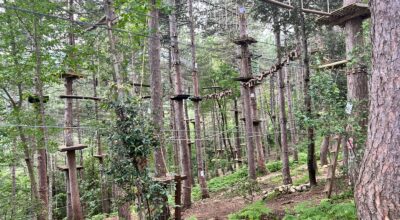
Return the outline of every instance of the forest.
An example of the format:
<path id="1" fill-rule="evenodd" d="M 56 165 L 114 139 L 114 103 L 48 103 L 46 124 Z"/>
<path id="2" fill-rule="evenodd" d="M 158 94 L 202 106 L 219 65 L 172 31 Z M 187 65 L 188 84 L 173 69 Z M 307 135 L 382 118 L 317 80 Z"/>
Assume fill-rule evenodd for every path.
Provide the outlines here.
<path id="1" fill-rule="evenodd" d="M 50 0 L 0 0 L 0 220 L 63 220 L 135 220 L 153 219 L 274 220 L 400 220 L 400 0 Z"/>

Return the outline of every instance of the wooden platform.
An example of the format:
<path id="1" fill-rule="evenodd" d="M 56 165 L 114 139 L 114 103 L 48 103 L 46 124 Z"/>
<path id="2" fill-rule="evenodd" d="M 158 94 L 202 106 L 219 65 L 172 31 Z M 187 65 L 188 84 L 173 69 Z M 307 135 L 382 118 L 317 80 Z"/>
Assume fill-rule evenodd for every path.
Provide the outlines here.
<path id="1" fill-rule="evenodd" d="M 60 95 L 59 98 L 64 99 L 77 99 L 90 100 L 99 101 L 102 99 L 98 97 L 79 96 L 75 95 Z"/>
<path id="2" fill-rule="evenodd" d="M 58 170 L 63 171 L 68 171 L 69 169 L 70 168 L 66 165 L 58 165 L 57 168 Z M 77 168 L 77 170 L 79 170 L 83 169 L 83 166 L 78 165 Z"/>
<path id="3" fill-rule="evenodd" d="M 335 69 L 343 67 L 345 67 L 348 62 L 348 60 L 341 60 L 343 61 L 339 61 L 331 63 L 318 66 L 317 69 L 324 69 L 328 68 L 331 69 Z"/>
<path id="4" fill-rule="evenodd" d="M 72 151 L 81 150 L 87 148 L 87 146 L 82 144 L 76 144 L 78 145 L 68 146 L 63 145 L 59 147 L 59 151 L 62 152 Z"/>
<path id="5" fill-rule="evenodd" d="M 184 100 L 189 98 L 191 96 L 187 94 L 180 94 L 178 95 L 173 96 L 169 99 L 174 100 L 178 100 L 176 101 L 180 100 Z"/>
<path id="6" fill-rule="evenodd" d="M 133 83 L 133 86 L 138 87 L 150 87 L 150 85 L 137 83 Z"/>
<path id="7" fill-rule="evenodd" d="M 31 95 L 29 96 L 28 97 L 28 102 L 33 104 L 35 103 L 39 103 L 40 101 L 39 96 L 35 95 Z M 43 96 L 43 103 L 47 103 L 49 100 L 49 96 Z"/>
<path id="8" fill-rule="evenodd" d="M 349 5 L 348 5 L 334 11 L 328 15 L 319 17 L 317 20 L 317 24 L 324 25 L 335 25 L 344 26 L 344 24 L 348 21 L 352 19 L 357 18 L 365 19 L 370 17 L 371 15 L 368 5 L 363 3 L 354 3 Z"/>
<path id="9" fill-rule="evenodd" d="M 183 175 L 179 176 L 181 175 L 175 175 L 167 174 L 167 176 L 165 177 L 155 177 L 152 179 L 156 182 L 162 183 L 166 184 L 169 183 L 176 181 L 186 180 L 187 178 L 187 176 Z"/>
<path id="10" fill-rule="evenodd" d="M 247 82 L 253 79 L 253 77 L 249 76 L 250 77 L 245 77 L 239 76 L 241 77 L 237 77 L 233 78 L 234 81 Z"/>
<path id="11" fill-rule="evenodd" d="M 263 121 L 260 120 L 253 120 L 253 125 L 258 125 Z"/>
<path id="12" fill-rule="evenodd" d="M 234 39 L 231 41 L 235 44 L 240 45 L 248 45 L 250 44 L 257 43 L 257 40 L 253 39 L 255 38 L 249 37 L 244 37 L 240 38 Z"/>
<path id="13" fill-rule="evenodd" d="M 80 74 L 74 73 L 61 73 L 61 75 L 59 75 L 63 78 L 76 79 L 78 79 L 83 78 L 84 76 Z"/>

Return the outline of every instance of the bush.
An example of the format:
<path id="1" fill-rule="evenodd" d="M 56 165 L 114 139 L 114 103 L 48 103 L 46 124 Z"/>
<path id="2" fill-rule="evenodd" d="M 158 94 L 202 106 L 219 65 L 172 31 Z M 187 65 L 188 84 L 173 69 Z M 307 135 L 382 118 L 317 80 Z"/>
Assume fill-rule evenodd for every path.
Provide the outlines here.
<path id="1" fill-rule="evenodd" d="M 356 210 L 355 206 L 354 201 L 350 201 L 339 203 L 333 203 L 332 200 L 322 200 L 320 204 L 316 206 L 308 202 L 300 204 L 295 207 L 295 215 L 289 215 L 285 216 L 284 220 L 290 220 L 294 219 L 301 220 L 352 220 L 357 220 Z"/>
<path id="2" fill-rule="evenodd" d="M 261 219 L 262 216 L 267 215 L 272 211 L 267 207 L 265 205 L 263 201 L 258 201 L 256 202 L 251 204 L 247 206 L 243 209 L 239 211 L 228 216 L 229 220 L 237 220 L 242 219 L 255 220 Z"/>
<path id="3" fill-rule="evenodd" d="M 272 161 L 274 162 L 270 162 L 266 164 L 266 166 L 269 172 L 276 172 L 281 170 L 282 168 L 282 162 L 280 161 Z"/>

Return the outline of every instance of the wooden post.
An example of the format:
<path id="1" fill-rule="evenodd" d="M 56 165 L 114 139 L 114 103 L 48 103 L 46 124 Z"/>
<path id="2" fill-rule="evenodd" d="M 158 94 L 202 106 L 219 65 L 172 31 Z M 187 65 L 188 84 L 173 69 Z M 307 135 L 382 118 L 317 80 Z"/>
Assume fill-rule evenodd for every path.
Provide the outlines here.
<path id="1" fill-rule="evenodd" d="M 343 138 L 340 136 L 338 136 L 334 139 L 336 139 L 336 146 L 335 146 L 333 151 L 329 152 L 331 153 L 332 160 L 331 158 L 331 163 L 328 165 L 327 184 L 325 187 L 325 192 L 327 193 L 327 197 L 330 198 L 331 196 L 332 191 L 335 179 L 335 172 L 337 165 L 338 156 L 340 151 L 341 139 Z"/>

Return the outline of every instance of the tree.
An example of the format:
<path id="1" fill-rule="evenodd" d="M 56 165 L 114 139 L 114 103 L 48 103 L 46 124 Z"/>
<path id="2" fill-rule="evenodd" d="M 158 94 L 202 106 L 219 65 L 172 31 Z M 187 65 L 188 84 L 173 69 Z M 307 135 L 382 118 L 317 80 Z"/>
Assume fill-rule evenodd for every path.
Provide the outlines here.
<path id="1" fill-rule="evenodd" d="M 386 0 L 378 1 L 374 0 L 370 2 L 372 19 L 372 33 L 371 37 L 373 46 L 372 65 L 369 117 L 368 136 L 367 144 L 360 168 L 360 174 L 356 182 L 355 195 L 358 217 L 361 219 L 400 219 L 400 192 L 398 187 L 400 172 L 400 91 L 398 87 L 400 84 L 400 74 L 399 76 L 400 62 L 395 61 L 400 58 L 400 49 L 398 45 L 398 41 L 400 34 L 400 17 L 397 15 L 400 8 L 400 2 Z"/>
<path id="2" fill-rule="evenodd" d="M 150 8 L 149 29 L 150 34 L 149 37 L 149 63 L 151 75 L 152 103 L 152 108 L 153 122 L 155 127 L 160 131 L 157 136 L 161 145 L 160 147 L 155 149 L 154 155 L 155 159 L 156 175 L 157 177 L 166 176 L 167 170 L 165 160 L 165 155 L 163 155 L 164 141 L 163 130 L 163 114 L 164 116 L 162 99 L 163 99 L 162 83 L 160 67 L 160 51 L 161 47 L 159 29 L 159 10 L 156 5 L 156 0 L 150 0 Z"/>

